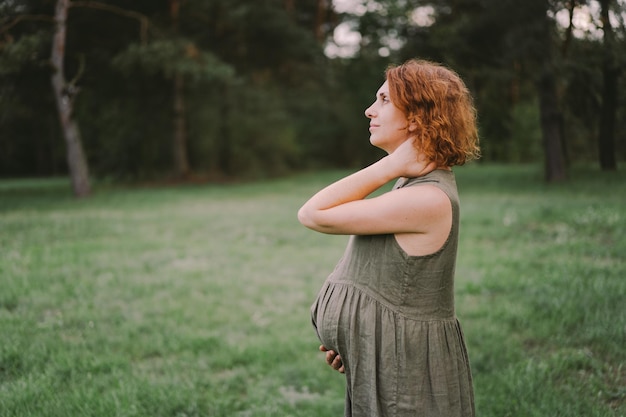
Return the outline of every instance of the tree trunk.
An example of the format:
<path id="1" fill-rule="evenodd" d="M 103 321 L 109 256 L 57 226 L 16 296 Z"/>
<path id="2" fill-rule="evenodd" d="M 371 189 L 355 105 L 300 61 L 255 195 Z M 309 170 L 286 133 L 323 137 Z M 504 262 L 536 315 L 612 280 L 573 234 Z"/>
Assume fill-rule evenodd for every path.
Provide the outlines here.
<path id="1" fill-rule="evenodd" d="M 552 32 L 554 23 L 546 16 L 549 5 L 547 1 L 541 1 L 541 7 L 533 8 L 533 14 L 536 21 L 534 34 L 538 42 L 534 52 L 538 67 L 538 77 L 536 81 L 536 87 L 538 91 L 540 119 L 544 151 L 544 177 L 547 182 L 553 182 L 564 181 L 567 177 L 566 168 L 563 117 L 559 99 Z"/>
<path id="2" fill-rule="evenodd" d="M 617 169 L 617 164 L 615 154 L 615 123 L 618 104 L 618 69 L 615 62 L 614 47 L 614 35 L 610 24 L 609 13 L 610 0 L 600 0 L 601 8 L 601 16 L 604 37 L 603 44 L 603 63 L 602 68 L 603 80 L 602 103 L 598 141 L 599 161 L 601 169 L 605 171 L 613 171 Z"/>
<path id="3" fill-rule="evenodd" d="M 184 92 L 184 75 L 175 72 L 173 82 L 173 123 L 174 127 L 173 138 L 173 152 L 175 173 L 178 178 L 187 178 L 190 173 L 190 168 L 188 156 L 187 141 L 186 116 L 186 110 Z M 178 33 L 179 20 L 181 0 L 169 0 L 170 14 L 174 35 Z"/>
<path id="4" fill-rule="evenodd" d="M 73 100 L 76 93 L 74 86 L 67 83 L 64 77 L 64 61 L 66 34 L 66 26 L 69 4 L 69 0 L 57 0 L 55 12 L 55 21 L 56 25 L 53 39 L 51 57 L 53 72 L 51 81 L 56 101 L 60 123 L 66 144 L 68 165 L 74 193 L 78 197 L 88 196 L 91 192 L 88 165 L 83 148 L 79 128 L 73 117 Z"/>
<path id="5" fill-rule="evenodd" d="M 295 11 L 295 7 L 294 0 L 285 0 L 284 6 L 287 13 L 292 17 Z"/>
<path id="6" fill-rule="evenodd" d="M 228 176 L 232 174 L 231 154 L 232 152 L 231 146 L 232 146 L 230 125 L 231 113 L 231 103 L 229 99 L 229 86 L 225 83 L 221 88 L 222 91 L 220 97 L 222 97 L 222 101 L 219 107 L 220 109 L 220 126 L 217 138 L 218 171 L 222 175 Z"/>
<path id="7" fill-rule="evenodd" d="M 553 70 L 549 64 L 545 64 L 538 83 L 539 102 L 542 134 L 545 156 L 545 168 L 544 172 L 546 181 L 551 182 L 563 181 L 567 178 L 564 151 L 562 130 L 563 117 L 558 105 L 558 101 L 556 87 L 556 78 Z"/>
<path id="8" fill-rule="evenodd" d="M 325 36 L 324 29 L 324 24 L 326 23 L 328 10 L 327 0 L 318 0 L 317 3 L 316 15 L 314 23 L 314 35 L 318 42 L 323 42 Z"/>
<path id="9" fill-rule="evenodd" d="M 178 73 L 174 75 L 173 88 L 173 119 L 174 124 L 173 145 L 174 159 L 176 174 L 179 178 L 185 178 L 189 176 L 190 170 L 188 160 L 187 145 L 186 110 L 184 96 L 184 79 L 182 75 Z"/>

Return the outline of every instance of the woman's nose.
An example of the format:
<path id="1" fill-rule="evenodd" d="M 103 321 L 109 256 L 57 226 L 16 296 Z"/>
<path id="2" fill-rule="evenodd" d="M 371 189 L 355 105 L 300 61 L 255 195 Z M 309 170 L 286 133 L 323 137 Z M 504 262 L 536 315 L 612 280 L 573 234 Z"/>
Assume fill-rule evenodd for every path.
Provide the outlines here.
<path id="1" fill-rule="evenodd" d="M 374 105 L 373 103 L 372 105 L 365 109 L 365 113 L 364 111 L 366 117 L 371 118 L 375 116 L 375 113 L 373 109 Z"/>

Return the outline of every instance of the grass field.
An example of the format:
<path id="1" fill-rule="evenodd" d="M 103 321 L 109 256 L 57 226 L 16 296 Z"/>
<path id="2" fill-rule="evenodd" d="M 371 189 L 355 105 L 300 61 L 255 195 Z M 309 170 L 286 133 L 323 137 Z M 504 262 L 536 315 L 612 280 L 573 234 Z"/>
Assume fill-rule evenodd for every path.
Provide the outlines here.
<path id="1" fill-rule="evenodd" d="M 101 185 L 91 199 L 76 201 L 69 194 L 67 180 L 0 180 L 0 416 L 130 416 L 319 417 L 343 415 L 343 377 L 324 364 L 309 319 L 309 305 L 345 247 L 346 237 L 320 235 L 299 226 L 294 215 L 307 196 L 344 173 L 328 172 L 246 184 L 127 188 Z M 626 174 L 572 169 L 571 179 L 565 184 L 545 185 L 538 166 L 468 166 L 456 170 L 462 201 L 462 226 L 456 290 L 457 313 L 464 326 L 474 376 L 478 417 L 626 416 Z"/>

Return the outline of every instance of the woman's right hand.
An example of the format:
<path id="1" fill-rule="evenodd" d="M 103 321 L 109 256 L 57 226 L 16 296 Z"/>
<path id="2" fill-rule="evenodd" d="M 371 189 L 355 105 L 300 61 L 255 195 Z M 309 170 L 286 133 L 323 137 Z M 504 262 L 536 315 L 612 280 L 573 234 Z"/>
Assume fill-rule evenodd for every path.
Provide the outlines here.
<path id="1" fill-rule="evenodd" d="M 326 352 L 325 359 L 328 365 L 334 369 L 341 373 L 345 373 L 345 368 L 339 354 L 333 350 L 329 350 L 324 346 L 320 344 L 319 351 Z"/>

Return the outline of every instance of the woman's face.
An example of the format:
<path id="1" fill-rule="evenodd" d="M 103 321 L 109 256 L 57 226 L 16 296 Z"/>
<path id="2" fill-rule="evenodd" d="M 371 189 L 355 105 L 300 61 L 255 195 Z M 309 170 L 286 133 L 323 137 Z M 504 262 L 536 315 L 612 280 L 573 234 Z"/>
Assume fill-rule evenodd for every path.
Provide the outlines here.
<path id="1" fill-rule="evenodd" d="M 409 135 L 408 122 L 407 118 L 400 109 L 395 106 L 390 100 L 388 83 L 386 80 L 376 93 L 376 99 L 374 103 L 365 110 L 365 114 L 370 120 L 370 143 L 388 153 L 392 153 L 398 146 L 408 139 Z"/>

